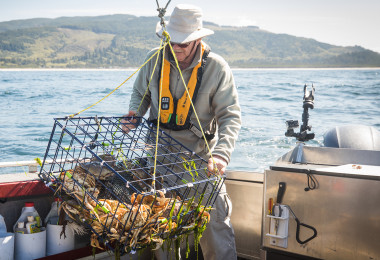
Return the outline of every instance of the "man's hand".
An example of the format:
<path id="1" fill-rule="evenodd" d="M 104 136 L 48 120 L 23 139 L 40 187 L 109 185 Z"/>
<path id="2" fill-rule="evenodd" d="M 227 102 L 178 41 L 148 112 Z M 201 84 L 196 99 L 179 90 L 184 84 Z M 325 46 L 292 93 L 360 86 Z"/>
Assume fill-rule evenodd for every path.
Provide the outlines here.
<path id="1" fill-rule="evenodd" d="M 221 175 L 223 175 L 225 171 L 227 166 L 227 162 L 221 157 L 217 155 L 213 155 L 213 157 L 208 159 L 208 170 L 213 173 Z"/>
<path id="2" fill-rule="evenodd" d="M 136 127 L 134 124 L 136 124 L 137 123 L 137 119 L 134 119 L 130 121 L 128 120 L 123 119 L 121 120 L 122 126 L 122 130 L 126 133 L 127 133 L 132 129 Z M 134 111 L 128 111 L 130 112 L 122 117 L 132 117 L 136 116 L 136 112 Z M 133 124 L 130 123 L 135 123 Z"/>

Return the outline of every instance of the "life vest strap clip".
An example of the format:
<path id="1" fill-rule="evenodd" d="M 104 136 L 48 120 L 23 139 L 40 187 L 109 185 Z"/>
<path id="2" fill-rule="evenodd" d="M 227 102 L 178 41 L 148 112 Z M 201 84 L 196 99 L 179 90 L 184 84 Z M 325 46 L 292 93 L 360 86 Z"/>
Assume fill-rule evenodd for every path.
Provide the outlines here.
<path id="1" fill-rule="evenodd" d="M 195 135 L 201 139 L 204 139 L 201 131 L 191 122 L 190 121 L 190 125 L 189 130 L 193 132 Z M 215 136 L 215 134 L 210 133 L 206 133 L 205 131 L 205 136 L 207 141 L 208 141 L 212 140 Z"/>

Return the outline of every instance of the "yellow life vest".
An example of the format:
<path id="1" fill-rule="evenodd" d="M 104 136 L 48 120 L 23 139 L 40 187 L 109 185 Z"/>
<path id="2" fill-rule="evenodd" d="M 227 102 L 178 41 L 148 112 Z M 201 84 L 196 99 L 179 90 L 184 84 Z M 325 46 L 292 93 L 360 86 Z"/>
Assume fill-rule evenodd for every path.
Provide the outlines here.
<path id="1" fill-rule="evenodd" d="M 202 58 L 200 62 L 194 67 L 188 83 L 187 84 L 187 89 L 190 95 L 190 98 L 186 90 L 182 96 L 178 101 L 174 99 L 170 91 L 169 85 L 170 83 L 170 62 L 164 58 L 163 72 L 161 101 L 160 120 L 161 124 L 166 128 L 174 130 L 180 130 L 189 128 L 190 121 L 190 117 L 192 110 L 190 99 L 195 103 L 196 96 L 200 85 L 204 67 L 209 52 L 204 50 L 203 43 L 201 47 L 202 54 Z"/>

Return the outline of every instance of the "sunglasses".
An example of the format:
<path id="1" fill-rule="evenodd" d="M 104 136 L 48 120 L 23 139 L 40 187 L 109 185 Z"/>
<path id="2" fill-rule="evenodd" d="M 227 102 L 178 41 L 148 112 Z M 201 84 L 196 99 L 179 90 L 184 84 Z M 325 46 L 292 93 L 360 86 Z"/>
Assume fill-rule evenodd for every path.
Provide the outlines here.
<path id="1" fill-rule="evenodd" d="M 181 48 L 185 48 L 189 46 L 191 43 L 191 42 L 181 44 L 181 43 L 170 42 L 170 44 L 174 47 L 176 45 Z"/>

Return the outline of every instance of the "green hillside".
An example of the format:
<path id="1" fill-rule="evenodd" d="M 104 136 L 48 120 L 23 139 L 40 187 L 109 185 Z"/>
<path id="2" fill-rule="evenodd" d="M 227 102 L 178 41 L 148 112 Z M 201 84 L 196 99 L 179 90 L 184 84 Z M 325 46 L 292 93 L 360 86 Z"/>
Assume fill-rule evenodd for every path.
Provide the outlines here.
<path id="1" fill-rule="evenodd" d="M 0 22 L 0 68 L 94 68 L 135 67 L 141 65 L 146 54 L 149 50 L 159 45 L 159 41 L 154 32 L 158 17 L 138 17 L 130 15 L 109 15 L 94 17 L 64 17 L 53 19 L 40 18 L 5 22 Z M 323 43 L 310 39 L 283 34 L 275 34 L 253 26 L 247 27 L 239 27 L 219 26 L 215 24 L 205 22 L 205 27 L 215 30 L 215 34 L 205 39 L 214 51 L 222 56 L 230 63 L 231 67 L 380 67 L 380 54 L 358 46 L 352 47 L 341 47 Z"/>

